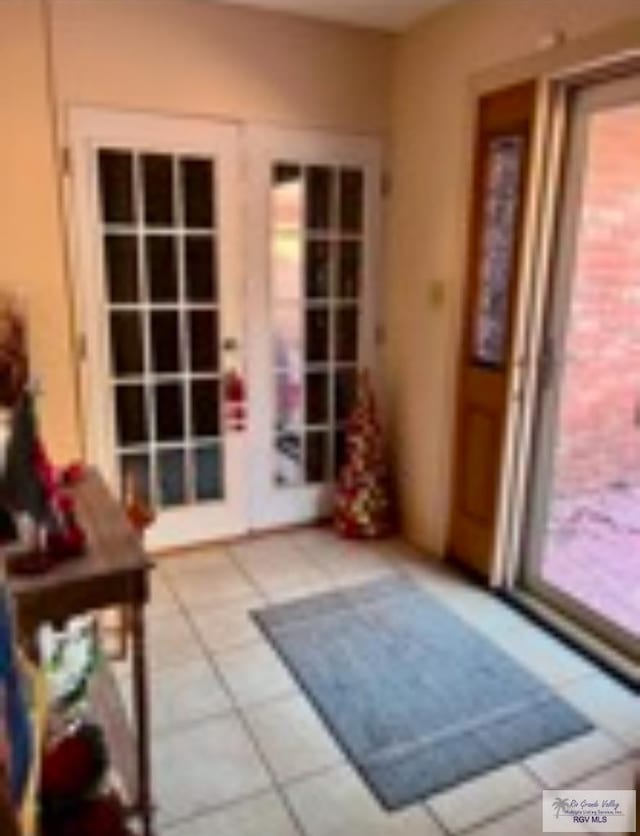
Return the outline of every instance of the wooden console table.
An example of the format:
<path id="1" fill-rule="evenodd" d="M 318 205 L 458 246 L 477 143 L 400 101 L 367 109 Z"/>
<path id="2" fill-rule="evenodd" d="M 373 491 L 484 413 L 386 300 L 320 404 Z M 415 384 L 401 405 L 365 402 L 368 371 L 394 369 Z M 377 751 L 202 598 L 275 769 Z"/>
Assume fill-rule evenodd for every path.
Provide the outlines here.
<path id="1" fill-rule="evenodd" d="M 33 637 L 38 627 L 45 621 L 60 625 L 73 616 L 90 611 L 125 606 L 131 611 L 132 665 L 132 679 L 135 732 L 133 745 L 137 766 L 132 798 L 132 811 L 141 817 L 144 836 L 152 835 L 152 810 L 150 772 L 150 728 L 144 609 L 149 597 L 149 574 L 153 564 L 146 556 L 140 540 L 120 506 L 96 471 L 90 470 L 71 490 L 75 501 L 78 518 L 87 536 L 88 549 L 86 556 L 63 563 L 46 574 L 30 577 L 8 577 L 7 582 L 14 600 L 19 633 L 28 640 Z M 112 759 L 123 775 L 131 774 L 129 759 L 120 733 L 114 741 L 113 730 L 126 728 L 126 724 L 115 718 L 113 713 L 123 709 L 115 698 L 115 689 L 107 684 L 96 688 L 96 711 L 104 725 Z"/>

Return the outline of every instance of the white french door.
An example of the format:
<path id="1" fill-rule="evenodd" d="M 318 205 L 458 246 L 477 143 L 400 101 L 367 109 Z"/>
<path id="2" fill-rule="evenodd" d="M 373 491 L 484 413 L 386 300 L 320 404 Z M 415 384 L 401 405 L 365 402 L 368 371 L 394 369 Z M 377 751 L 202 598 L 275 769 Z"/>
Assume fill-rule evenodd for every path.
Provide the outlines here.
<path id="1" fill-rule="evenodd" d="M 72 160 L 71 217 L 82 334 L 86 346 L 83 385 L 88 458 L 100 468 L 117 492 L 133 481 L 159 513 L 147 536 L 150 548 L 169 548 L 237 535 L 250 530 L 315 519 L 328 511 L 332 483 L 343 453 L 344 421 L 353 400 L 358 367 L 373 362 L 370 280 L 374 270 L 372 244 L 377 236 L 376 192 L 379 182 L 377 147 L 372 141 L 254 129 L 197 119 L 118 113 L 83 108 L 72 111 L 70 125 Z"/>
<path id="2" fill-rule="evenodd" d="M 73 213 L 82 318 L 87 354 L 84 370 L 85 418 L 89 458 L 105 473 L 115 490 L 122 490 L 130 479 L 160 513 L 148 534 L 150 547 L 174 547 L 219 536 L 231 536 L 245 529 L 246 485 L 244 476 L 246 449 L 240 434 L 226 432 L 223 423 L 223 375 L 242 359 L 223 350 L 242 343 L 243 303 L 238 237 L 239 205 L 237 191 L 238 147 L 237 128 L 203 121 L 79 110 L 72 113 Z"/>
<path id="3" fill-rule="evenodd" d="M 380 184 L 379 144 L 375 140 L 351 139 L 293 131 L 261 129 L 249 132 L 249 266 L 251 387 L 255 408 L 263 418 L 252 423 L 251 516 L 255 528 L 286 525 L 327 515 L 331 506 L 332 487 L 345 455 L 345 423 L 355 397 L 358 369 L 374 366 L 374 303 L 376 244 L 379 238 L 378 208 Z"/>

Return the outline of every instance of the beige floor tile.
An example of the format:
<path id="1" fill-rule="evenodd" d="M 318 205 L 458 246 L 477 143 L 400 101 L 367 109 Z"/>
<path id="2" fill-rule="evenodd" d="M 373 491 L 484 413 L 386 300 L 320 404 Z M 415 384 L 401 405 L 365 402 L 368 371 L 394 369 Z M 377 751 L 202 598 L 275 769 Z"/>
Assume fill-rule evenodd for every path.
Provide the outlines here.
<path id="1" fill-rule="evenodd" d="M 467 836 L 542 836 L 542 791 L 539 800 L 505 816 L 496 819 L 479 827 L 468 831 Z"/>
<path id="2" fill-rule="evenodd" d="M 597 725 L 615 737 L 627 748 L 640 747 L 640 697 L 629 689 L 604 674 L 599 674 L 578 680 L 559 692 L 573 705 L 587 716 Z"/>
<path id="3" fill-rule="evenodd" d="M 268 551 L 263 554 L 247 553 L 238 550 L 237 561 L 258 589 L 271 600 L 281 600 L 287 597 L 301 597 L 328 589 L 331 585 L 331 580 L 298 550 L 287 551 L 283 550 Z"/>
<path id="4" fill-rule="evenodd" d="M 154 669 L 182 664 L 188 661 L 205 660 L 204 652 L 188 621 L 183 615 L 170 615 L 148 620 L 148 637 L 149 657 L 150 667 Z"/>
<path id="5" fill-rule="evenodd" d="M 276 653 L 263 641 L 231 650 L 221 651 L 213 655 L 219 670 L 238 705 L 244 707 L 267 701 L 297 690 L 297 686 Z"/>
<path id="6" fill-rule="evenodd" d="M 245 801 L 240 802 L 203 816 L 191 819 L 179 825 L 163 830 L 162 836 L 297 836 L 299 832 L 281 800 L 275 793 L 270 792 Z"/>
<path id="7" fill-rule="evenodd" d="M 597 670 L 589 660 L 554 637 L 539 630 L 532 625 L 523 630 L 502 633 L 502 638 L 496 636 L 496 641 L 518 661 L 526 667 L 540 679 L 548 684 L 561 687 L 565 684 L 594 674 Z"/>
<path id="8" fill-rule="evenodd" d="M 299 822 L 308 836 L 440 836 L 443 832 L 425 809 L 418 805 L 393 813 L 386 812 L 350 766 L 342 766 L 330 771 L 287 785 L 285 793 Z"/>
<path id="9" fill-rule="evenodd" d="M 329 525 L 312 525 L 303 527 L 291 532 L 289 536 L 294 544 L 300 548 L 306 551 L 335 547 L 338 541 L 338 537 Z"/>
<path id="10" fill-rule="evenodd" d="M 218 603 L 236 600 L 254 596 L 256 591 L 248 579 L 234 564 L 229 558 L 219 558 L 203 566 L 199 569 L 193 568 L 186 572 L 173 574 L 170 581 L 172 589 L 183 605 L 190 608 L 208 606 Z"/>
<path id="11" fill-rule="evenodd" d="M 343 758 L 338 746 L 306 699 L 300 695 L 289 697 L 245 710 L 245 716 L 260 749 L 280 782 L 286 782 L 341 762 Z"/>
<path id="12" fill-rule="evenodd" d="M 565 742 L 527 758 L 524 765 L 536 775 L 545 786 L 552 789 L 564 786 L 571 781 L 611 762 L 624 758 L 625 750 L 620 743 L 598 729 Z"/>
<path id="13" fill-rule="evenodd" d="M 335 564 L 333 568 L 327 570 L 330 578 L 337 588 L 354 586 L 390 576 L 396 573 L 396 568 L 381 558 L 371 555 L 366 558 L 354 560 L 349 558 L 342 562 Z"/>
<path id="14" fill-rule="evenodd" d="M 173 732 L 182 727 L 232 710 L 231 700 L 222 685 L 209 660 L 198 660 L 152 671 L 150 677 L 150 701 L 152 730 L 155 735 L 169 732 Z M 129 715 L 132 716 L 132 688 L 130 670 L 127 675 L 116 677 L 122 698 Z"/>
<path id="15" fill-rule="evenodd" d="M 157 562 L 157 569 L 164 576 L 169 578 L 187 573 L 192 570 L 199 571 L 214 566 L 220 560 L 229 559 L 230 555 L 228 546 L 219 544 L 206 544 L 166 556 L 158 557 Z"/>
<path id="16" fill-rule="evenodd" d="M 230 699 L 209 662 L 195 661 L 178 666 L 166 668 L 154 673 L 151 678 L 152 725 L 155 731 L 164 731 L 174 729 L 179 726 L 229 711 L 232 707 Z"/>
<path id="17" fill-rule="evenodd" d="M 236 541 L 230 545 L 230 553 L 233 559 L 237 561 L 248 569 L 270 558 L 303 558 L 293 535 L 289 533 L 276 533 Z"/>
<path id="18" fill-rule="evenodd" d="M 427 802 L 427 806 L 448 830 L 457 833 L 514 809 L 541 794 L 541 789 L 536 781 L 519 765 L 512 764 L 491 771 L 431 797 Z"/>
<path id="19" fill-rule="evenodd" d="M 159 617 L 178 614 L 180 610 L 178 601 L 161 573 L 155 570 L 151 575 L 151 592 L 150 601 L 146 611 L 149 616 L 154 617 Z"/>
<path id="20" fill-rule="evenodd" d="M 152 756 L 154 783 L 154 797 L 158 807 L 158 818 L 161 823 L 168 823 L 190 817 L 224 803 L 239 800 L 269 787 L 270 779 L 254 746 L 239 720 L 230 715 L 190 726 L 174 734 L 168 734 L 154 740 Z"/>
<path id="21" fill-rule="evenodd" d="M 581 789 L 631 790 L 636 789 L 638 779 L 640 779 L 640 757 L 627 759 L 617 764 L 594 772 L 585 778 L 581 778 L 571 784 L 572 788 Z"/>
<path id="22" fill-rule="evenodd" d="M 214 652 L 249 644 L 261 640 L 261 634 L 250 613 L 254 609 L 259 609 L 267 604 L 262 596 L 255 594 L 236 601 L 214 603 L 203 607 L 193 607 L 190 611 L 190 616 L 197 632 L 205 646 Z"/>
<path id="23" fill-rule="evenodd" d="M 406 562 L 399 569 L 400 573 L 425 591 L 428 595 L 432 596 L 464 618 L 468 616 L 469 610 L 474 610 L 490 599 L 489 595 L 470 584 L 461 581 L 459 576 L 441 560 L 433 558 L 426 557 L 420 562 Z"/>

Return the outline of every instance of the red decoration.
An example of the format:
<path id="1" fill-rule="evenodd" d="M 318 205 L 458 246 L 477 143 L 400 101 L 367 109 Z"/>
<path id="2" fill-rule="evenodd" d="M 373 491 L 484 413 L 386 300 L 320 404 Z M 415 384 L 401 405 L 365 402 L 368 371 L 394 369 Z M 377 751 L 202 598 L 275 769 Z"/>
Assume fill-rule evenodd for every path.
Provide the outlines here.
<path id="1" fill-rule="evenodd" d="M 361 375 L 356 406 L 347 424 L 347 461 L 340 474 L 337 487 L 334 514 L 335 529 L 347 538 L 379 538 L 390 535 L 392 528 L 392 520 L 389 482 L 384 455 L 382 432 L 377 418 L 374 394 L 366 371 Z"/>
<path id="2" fill-rule="evenodd" d="M 84 478 L 86 471 L 85 465 L 81 462 L 72 462 L 63 469 L 61 478 L 63 483 L 70 486 L 76 484 Z"/>
<path id="3" fill-rule="evenodd" d="M 227 428 L 233 431 L 243 431 L 246 427 L 246 387 L 244 379 L 236 369 L 228 372 L 225 378 L 223 387 L 225 406 L 225 417 Z"/>

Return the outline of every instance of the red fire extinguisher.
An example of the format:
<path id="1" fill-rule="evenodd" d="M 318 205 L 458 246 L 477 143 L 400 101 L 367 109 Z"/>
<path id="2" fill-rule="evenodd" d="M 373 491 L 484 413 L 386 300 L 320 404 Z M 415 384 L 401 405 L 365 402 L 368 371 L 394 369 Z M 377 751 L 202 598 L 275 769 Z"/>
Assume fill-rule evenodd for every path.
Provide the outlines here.
<path id="1" fill-rule="evenodd" d="M 225 376 L 223 388 L 225 408 L 225 421 L 227 429 L 234 432 L 244 431 L 246 428 L 246 386 L 243 376 L 235 369 L 231 369 Z"/>

